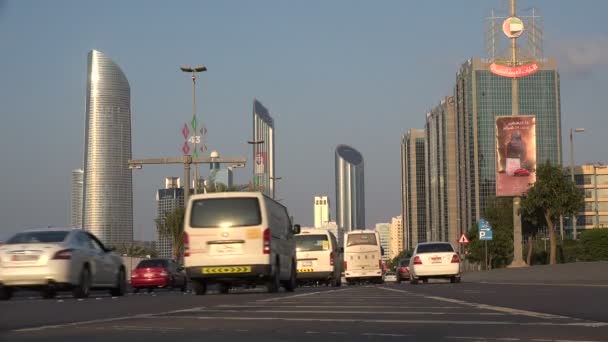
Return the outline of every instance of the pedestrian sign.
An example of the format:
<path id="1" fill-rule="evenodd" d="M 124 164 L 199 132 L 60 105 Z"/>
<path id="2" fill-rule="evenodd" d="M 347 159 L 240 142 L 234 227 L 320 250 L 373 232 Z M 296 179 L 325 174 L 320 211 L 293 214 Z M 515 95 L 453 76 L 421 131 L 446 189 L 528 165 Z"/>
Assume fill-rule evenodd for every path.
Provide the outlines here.
<path id="1" fill-rule="evenodd" d="M 469 244 L 469 241 L 465 234 L 466 233 L 462 233 L 462 234 L 458 241 L 459 244 Z"/>

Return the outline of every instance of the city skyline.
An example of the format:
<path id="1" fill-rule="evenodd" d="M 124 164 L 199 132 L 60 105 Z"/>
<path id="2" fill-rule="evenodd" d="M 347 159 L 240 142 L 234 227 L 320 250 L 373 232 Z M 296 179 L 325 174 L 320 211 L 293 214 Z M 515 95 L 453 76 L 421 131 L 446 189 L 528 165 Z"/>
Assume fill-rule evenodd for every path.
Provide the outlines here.
<path id="1" fill-rule="evenodd" d="M 50 3 L 7 2 L 1 7 L 0 36 L 7 52 L 0 67 L 7 92 L 0 93 L 1 113 L 6 120 L 0 131 L 0 153 L 5 159 L 2 170 L 3 204 L 1 211 L 8 227 L 0 232 L 0 239 L 30 226 L 70 225 L 70 170 L 82 167 L 83 116 L 86 52 L 94 48 L 109 54 L 129 76 L 132 93 L 133 153 L 141 157 L 180 156 L 183 139 L 179 130 L 191 119 L 191 83 L 179 69 L 179 65 L 203 63 L 210 68 L 197 79 L 198 112 L 208 130 L 206 144 L 226 156 L 248 156 L 246 170 L 235 169 L 235 184 L 247 184 L 251 178 L 251 98 L 260 98 L 269 106 L 278 123 L 277 172 L 282 178 L 275 194 L 288 207 L 296 222 L 312 226 L 312 195 L 331 192 L 334 187 L 333 148 L 342 142 L 357 147 L 366 158 L 367 223 L 383 222 L 399 213 L 399 138 L 408 127 L 423 127 L 426 113 L 443 97 L 452 93 L 458 67 L 474 56 L 484 56 L 483 22 L 493 8 L 502 8 L 503 1 L 472 0 L 466 6 L 437 0 L 419 3 L 393 1 L 379 4 L 313 1 L 303 4 L 264 6 L 242 2 L 203 5 L 195 2 L 185 4 L 194 10 L 185 14 L 179 7 L 149 2 L 143 11 L 140 3 L 112 1 L 92 13 L 86 3 L 61 1 Z M 556 58 L 561 80 L 562 140 L 567 141 L 567 128 L 584 127 L 586 131 L 575 136 L 575 164 L 602 161 L 608 159 L 601 149 L 603 133 L 608 124 L 601 98 L 608 90 L 608 31 L 601 16 L 608 7 L 606 1 L 587 1 L 583 5 L 566 1 L 520 1 L 519 7 L 537 6 L 544 21 L 545 56 Z M 154 235 L 154 192 L 161 187 L 164 175 L 180 175 L 184 172 L 177 166 L 147 167 L 134 178 L 134 239 L 151 239 Z M 195 29 L 206 34 L 201 44 L 191 44 L 182 37 Z M 426 26 L 428 16 L 411 16 L 411 12 L 432 13 L 436 25 Z M 446 33 L 458 26 L 458 39 L 446 39 Z M 42 65 L 37 57 L 41 48 L 46 52 Z M 570 151 L 565 143 L 561 159 Z M 159 21 L 170 23 L 166 27 L 157 25 Z"/>

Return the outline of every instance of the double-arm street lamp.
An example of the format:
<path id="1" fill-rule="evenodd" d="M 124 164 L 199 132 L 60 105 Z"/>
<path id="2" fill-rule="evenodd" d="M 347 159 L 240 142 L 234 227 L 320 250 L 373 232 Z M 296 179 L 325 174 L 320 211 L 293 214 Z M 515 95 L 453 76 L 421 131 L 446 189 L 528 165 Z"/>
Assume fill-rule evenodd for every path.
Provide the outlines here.
<path id="1" fill-rule="evenodd" d="M 583 128 L 570 128 L 569 140 L 570 142 L 570 168 L 571 180 L 575 187 L 576 186 L 574 172 L 574 148 L 573 137 L 574 133 L 584 132 L 586 130 Z M 578 213 L 575 213 L 572 218 L 573 239 L 576 240 L 577 238 L 577 221 Z"/>
<path id="2" fill-rule="evenodd" d="M 193 135 L 193 139 L 194 147 L 193 157 L 196 158 L 198 154 L 197 146 L 199 142 L 197 138 L 196 128 L 197 124 L 196 113 L 196 93 L 195 89 L 196 83 L 196 73 L 207 71 L 207 68 L 203 65 L 194 67 L 182 66 L 179 68 L 184 72 L 191 73 L 192 83 L 192 108 L 193 112 L 192 127 L 194 131 Z M 194 191 L 195 195 L 197 193 L 198 183 L 198 169 L 197 164 L 195 164 L 194 175 L 195 182 Z"/>

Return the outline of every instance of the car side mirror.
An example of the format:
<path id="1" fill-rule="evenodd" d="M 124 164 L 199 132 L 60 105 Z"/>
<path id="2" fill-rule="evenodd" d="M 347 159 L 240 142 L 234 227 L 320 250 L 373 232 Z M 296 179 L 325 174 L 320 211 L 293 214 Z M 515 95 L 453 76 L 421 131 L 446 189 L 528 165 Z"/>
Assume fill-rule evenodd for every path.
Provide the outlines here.
<path id="1" fill-rule="evenodd" d="M 293 234 L 299 234 L 301 231 L 301 226 L 298 224 L 294 224 L 292 230 Z"/>
<path id="2" fill-rule="evenodd" d="M 109 252 L 114 252 L 116 251 L 116 247 L 107 247 L 106 250 L 106 252 L 111 253 Z"/>

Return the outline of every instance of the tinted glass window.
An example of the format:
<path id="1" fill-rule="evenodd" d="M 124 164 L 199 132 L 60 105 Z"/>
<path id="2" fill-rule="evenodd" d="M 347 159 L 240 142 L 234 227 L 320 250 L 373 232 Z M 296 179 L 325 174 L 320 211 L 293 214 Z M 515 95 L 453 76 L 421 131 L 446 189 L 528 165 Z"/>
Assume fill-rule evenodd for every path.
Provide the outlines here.
<path id="1" fill-rule="evenodd" d="M 261 217 L 259 205 L 257 198 L 220 198 L 216 199 L 206 199 L 194 201 L 192 208 L 190 223 L 191 227 L 196 228 L 209 228 L 239 226 L 253 226 L 261 224 Z"/>
<path id="2" fill-rule="evenodd" d="M 447 243 L 438 243 L 436 244 L 429 244 L 419 245 L 417 249 L 417 253 L 419 254 L 424 253 L 428 253 L 449 252 L 454 252 L 454 251 L 451 245 Z"/>
<path id="3" fill-rule="evenodd" d="M 27 232 L 19 233 L 14 236 L 7 241 L 6 244 L 18 244 L 41 243 L 56 243 L 63 242 L 66 238 L 69 232 L 63 231 L 38 231 L 36 232 Z"/>
<path id="4" fill-rule="evenodd" d="M 358 245 L 378 245 L 375 234 L 349 234 L 348 237 L 347 243 L 347 247 Z"/>
<path id="5" fill-rule="evenodd" d="M 400 267 L 404 266 L 408 266 L 410 262 L 410 259 L 404 259 L 400 261 L 399 265 Z"/>
<path id="6" fill-rule="evenodd" d="M 296 245 L 296 251 L 318 251 L 329 250 L 329 243 L 328 239 L 326 235 L 295 235 Z"/>
<path id="7" fill-rule="evenodd" d="M 163 268 L 167 268 L 168 266 L 168 262 L 167 260 L 159 259 L 147 259 L 139 262 L 139 263 L 136 268 L 158 268 L 162 267 Z"/>

